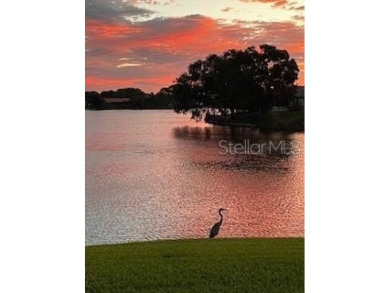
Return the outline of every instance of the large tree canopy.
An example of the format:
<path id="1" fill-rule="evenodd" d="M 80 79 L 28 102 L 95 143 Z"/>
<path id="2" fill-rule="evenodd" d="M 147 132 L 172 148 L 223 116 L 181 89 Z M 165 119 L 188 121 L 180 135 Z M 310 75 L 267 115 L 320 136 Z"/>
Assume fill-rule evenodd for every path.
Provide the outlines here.
<path id="1" fill-rule="evenodd" d="M 222 113 L 229 113 L 233 114 L 237 111 L 248 112 L 259 112 L 266 113 L 274 106 L 287 106 L 296 89 L 295 82 L 298 77 L 299 70 L 295 60 L 290 58 L 289 53 L 285 50 L 279 50 L 274 46 L 266 45 L 260 45 L 260 52 L 253 47 L 249 47 L 244 50 L 230 50 L 220 55 L 213 54 L 208 56 L 205 60 L 199 60 L 189 65 L 187 72 L 178 77 L 175 84 L 170 88 L 175 98 L 175 112 L 180 113 L 192 113 L 193 118 L 200 119 L 206 112 L 217 110 Z"/>

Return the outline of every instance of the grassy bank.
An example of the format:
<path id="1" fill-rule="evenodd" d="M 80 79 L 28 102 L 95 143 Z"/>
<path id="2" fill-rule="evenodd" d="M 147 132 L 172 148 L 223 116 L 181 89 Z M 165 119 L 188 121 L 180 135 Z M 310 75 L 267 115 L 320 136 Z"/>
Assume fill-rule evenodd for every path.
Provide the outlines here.
<path id="1" fill-rule="evenodd" d="M 92 246 L 86 247 L 86 292 L 175 292 L 248 292 L 285 293 L 304 292 L 304 238 L 294 239 L 210 239 L 188 240 L 162 241 L 101 246 Z"/>

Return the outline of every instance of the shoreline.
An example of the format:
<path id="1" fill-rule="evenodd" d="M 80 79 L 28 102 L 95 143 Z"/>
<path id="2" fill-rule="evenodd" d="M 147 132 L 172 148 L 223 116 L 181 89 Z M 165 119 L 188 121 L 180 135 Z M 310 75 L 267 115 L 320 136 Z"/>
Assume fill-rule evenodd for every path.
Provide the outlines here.
<path id="1" fill-rule="evenodd" d="M 168 242 L 191 241 L 201 241 L 209 239 L 210 238 L 204 237 L 206 238 L 169 238 L 165 239 L 145 240 L 129 241 L 125 242 L 111 243 L 85 244 L 85 248 L 95 247 L 110 246 L 129 245 L 136 244 L 157 243 Z M 220 237 L 215 239 L 224 240 L 260 240 L 271 240 L 294 239 L 305 239 L 305 237 L 303 236 L 289 236 L 285 237 Z"/>
<path id="2" fill-rule="evenodd" d="M 85 111 L 91 111 L 95 112 L 104 111 L 119 110 L 123 111 L 122 110 L 140 111 L 147 110 L 169 110 L 173 111 L 173 109 L 169 108 L 146 108 L 138 109 L 120 108 L 116 108 L 98 109 L 91 109 L 85 108 Z"/>
<path id="3" fill-rule="evenodd" d="M 255 128 L 259 128 L 259 126 L 258 125 L 244 122 L 225 121 L 224 121 L 219 121 L 211 118 L 204 122 L 213 125 L 224 126 L 241 127 Z"/>
<path id="4" fill-rule="evenodd" d="M 272 132 L 276 131 L 289 132 L 304 132 L 304 110 L 300 110 L 298 111 L 276 111 L 274 112 L 272 111 L 268 113 L 263 117 L 257 113 L 252 114 L 254 115 L 243 115 L 239 117 L 232 119 L 231 116 L 211 116 L 205 118 L 205 122 L 214 125 L 237 127 L 245 127 L 255 129 L 259 129 L 264 132 Z"/>

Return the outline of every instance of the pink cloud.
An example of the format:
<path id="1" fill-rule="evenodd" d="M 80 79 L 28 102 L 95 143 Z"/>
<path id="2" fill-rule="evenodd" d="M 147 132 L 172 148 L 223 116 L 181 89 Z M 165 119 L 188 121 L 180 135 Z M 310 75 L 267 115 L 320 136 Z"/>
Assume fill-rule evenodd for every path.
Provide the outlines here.
<path id="1" fill-rule="evenodd" d="M 222 21 L 199 15 L 194 15 L 180 18 L 156 18 L 145 22 L 129 23 L 122 22 L 114 23 L 96 19 L 86 19 L 86 88 L 93 90 L 104 90 L 130 86 L 139 87 L 147 91 L 156 91 L 161 87 L 170 85 L 179 74 L 185 71 L 188 65 L 195 60 L 203 58 L 212 53 L 219 53 L 234 48 L 240 49 L 265 43 L 272 44 L 289 51 L 299 64 L 304 65 L 304 34 L 303 27 L 298 26 L 291 22 L 264 22 L 258 21 L 252 22 L 238 21 L 227 24 Z M 304 84 L 302 71 L 299 84 Z M 138 66 L 119 66 L 123 64 L 134 64 Z"/>

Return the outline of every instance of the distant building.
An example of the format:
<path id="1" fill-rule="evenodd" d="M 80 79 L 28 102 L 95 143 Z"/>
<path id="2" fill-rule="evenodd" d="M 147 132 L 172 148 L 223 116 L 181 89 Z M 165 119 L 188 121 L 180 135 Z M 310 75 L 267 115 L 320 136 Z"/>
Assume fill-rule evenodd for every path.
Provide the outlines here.
<path id="1" fill-rule="evenodd" d="M 123 103 L 128 103 L 130 100 L 130 98 L 106 98 L 104 99 L 107 104 L 114 103 L 112 104 Z"/>

